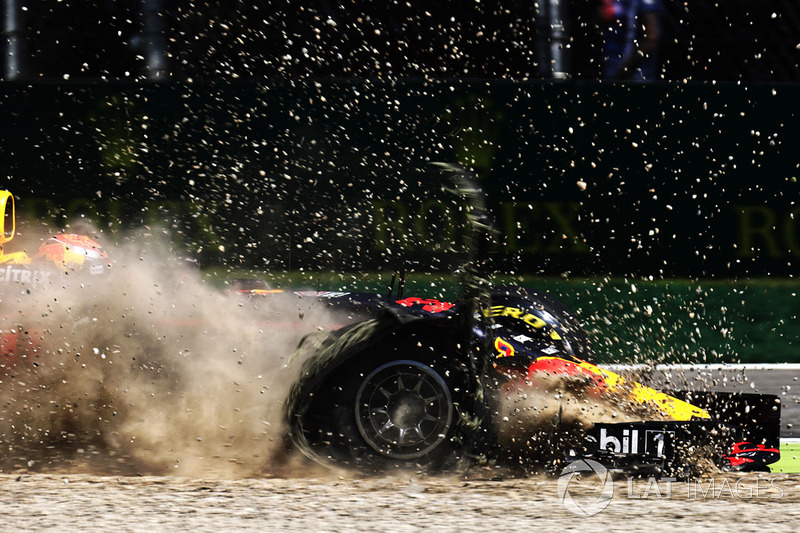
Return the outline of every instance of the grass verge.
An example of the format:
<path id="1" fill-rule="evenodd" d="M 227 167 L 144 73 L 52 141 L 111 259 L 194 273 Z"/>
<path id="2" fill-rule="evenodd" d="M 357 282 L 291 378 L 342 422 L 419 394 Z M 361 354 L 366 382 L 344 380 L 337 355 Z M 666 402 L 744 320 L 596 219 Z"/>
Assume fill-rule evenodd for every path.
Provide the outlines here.
<path id="1" fill-rule="evenodd" d="M 776 463 L 770 466 L 773 473 L 800 474 L 800 440 L 793 439 L 792 441 L 786 442 L 787 441 L 782 442 L 780 447 L 781 455 L 781 459 Z"/>

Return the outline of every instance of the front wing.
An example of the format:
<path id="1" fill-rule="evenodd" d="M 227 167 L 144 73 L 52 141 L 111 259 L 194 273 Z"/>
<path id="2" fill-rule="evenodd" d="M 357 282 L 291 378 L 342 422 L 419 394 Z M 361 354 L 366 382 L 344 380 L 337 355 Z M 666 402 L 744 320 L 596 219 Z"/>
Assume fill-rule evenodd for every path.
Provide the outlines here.
<path id="1" fill-rule="evenodd" d="M 583 446 L 569 451 L 566 460 L 592 459 L 612 470 L 684 476 L 691 473 L 691 466 L 702 466 L 706 460 L 725 470 L 758 471 L 768 470 L 768 465 L 779 461 L 780 431 L 780 402 L 778 397 L 772 395 L 713 392 L 677 392 L 673 395 L 707 411 L 712 418 L 681 421 L 637 422 L 625 423 L 597 423 L 587 431 Z"/>

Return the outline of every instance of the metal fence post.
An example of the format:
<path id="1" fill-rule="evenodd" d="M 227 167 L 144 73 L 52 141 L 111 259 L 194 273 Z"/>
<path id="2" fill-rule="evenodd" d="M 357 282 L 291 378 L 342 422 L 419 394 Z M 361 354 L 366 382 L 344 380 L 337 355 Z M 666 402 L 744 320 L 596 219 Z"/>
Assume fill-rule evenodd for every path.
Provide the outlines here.
<path id="1" fill-rule="evenodd" d="M 4 21 L 3 32 L 5 39 L 5 56 L 3 74 L 3 80 L 15 80 L 22 76 L 22 42 L 20 24 L 20 12 L 17 0 L 4 0 Z"/>

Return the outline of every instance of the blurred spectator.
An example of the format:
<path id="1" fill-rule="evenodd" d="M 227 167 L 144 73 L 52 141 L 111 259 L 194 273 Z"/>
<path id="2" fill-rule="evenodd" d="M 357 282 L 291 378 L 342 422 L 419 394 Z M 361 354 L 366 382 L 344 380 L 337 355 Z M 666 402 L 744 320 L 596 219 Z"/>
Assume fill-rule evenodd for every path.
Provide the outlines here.
<path id="1" fill-rule="evenodd" d="M 660 19 L 662 10 L 660 0 L 601 0 L 599 17 L 603 26 L 604 42 L 602 75 L 605 79 L 649 81 L 660 79 L 659 62 Z"/>

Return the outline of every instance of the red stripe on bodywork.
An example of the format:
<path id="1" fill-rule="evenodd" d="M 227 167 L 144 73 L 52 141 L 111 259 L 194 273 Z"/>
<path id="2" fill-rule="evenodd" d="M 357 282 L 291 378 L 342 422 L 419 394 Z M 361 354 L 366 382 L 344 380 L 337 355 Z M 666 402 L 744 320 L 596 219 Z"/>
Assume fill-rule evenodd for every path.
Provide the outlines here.
<path id="1" fill-rule="evenodd" d="M 558 358 L 551 358 L 539 358 L 530 365 L 528 371 L 528 376 L 532 381 L 536 379 L 536 374 L 543 373 L 549 375 L 578 376 L 587 378 L 592 381 L 597 393 L 602 393 L 607 392 L 608 388 L 601 375 L 584 368 L 577 363 Z"/>

